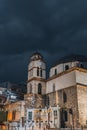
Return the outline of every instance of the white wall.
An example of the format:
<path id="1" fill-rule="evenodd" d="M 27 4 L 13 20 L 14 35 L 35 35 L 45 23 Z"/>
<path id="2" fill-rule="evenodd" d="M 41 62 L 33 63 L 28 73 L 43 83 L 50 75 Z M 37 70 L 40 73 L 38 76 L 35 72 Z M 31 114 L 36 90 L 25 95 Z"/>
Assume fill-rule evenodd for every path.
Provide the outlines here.
<path id="1" fill-rule="evenodd" d="M 85 72 L 76 71 L 76 82 L 82 84 L 87 85 L 87 73 Z"/>
<path id="2" fill-rule="evenodd" d="M 75 62 L 71 62 L 60 64 L 59 64 L 55 66 L 50 69 L 50 76 L 51 78 L 54 74 L 55 76 L 55 69 L 57 69 L 57 74 L 61 73 L 61 72 L 65 71 L 65 66 L 68 65 L 69 67 L 70 68 L 71 68 L 77 65 L 77 63 L 80 63 L 77 61 Z"/>
<path id="3" fill-rule="evenodd" d="M 47 81 L 46 86 L 46 93 L 49 93 L 53 92 L 53 84 L 55 84 L 55 89 L 58 90 L 63 89 L 68 87 L 73 86 L 76 84 L 76 73 L 75 75 L 76 71 L 71 71 L 73 72 L 70 72 L 66 74 L 60 76 L 54 79 Z"/>

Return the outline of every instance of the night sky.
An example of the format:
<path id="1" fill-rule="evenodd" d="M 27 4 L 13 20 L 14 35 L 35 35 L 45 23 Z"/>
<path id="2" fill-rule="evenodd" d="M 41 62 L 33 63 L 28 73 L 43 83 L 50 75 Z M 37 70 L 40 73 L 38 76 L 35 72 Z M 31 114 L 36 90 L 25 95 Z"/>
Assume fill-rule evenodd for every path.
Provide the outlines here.
<path id="1" fill-rule="evenodd" d="M 73 53 L 85 55 L 87 55 L 87 0 L 0 0 L 0 82 L 10 81 L 11 82 L 17 82 L 26 81 L 27 79 L 27 68 L 29 61 L 30 55 L 34 52 L 38 50 L 44 57 L 47 64 L 48 68 L 56 61 L 63 56 Z"/>

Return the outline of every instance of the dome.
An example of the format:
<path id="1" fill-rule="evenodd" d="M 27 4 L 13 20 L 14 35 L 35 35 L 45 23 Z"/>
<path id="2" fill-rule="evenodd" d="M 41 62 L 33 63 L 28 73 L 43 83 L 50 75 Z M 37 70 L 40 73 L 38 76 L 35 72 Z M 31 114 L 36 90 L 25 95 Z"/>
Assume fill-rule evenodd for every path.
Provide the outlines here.
<path id="1" fill-rule="evenodd" d="M 43 56 L 38 52 L 36 52 L 32 54 L 30 59 L 31 61 L 38 60 L 43 60 Z"/>
<path id="2" fill-rule="evenodd" d="M 57 66 L 55 65 L 65 63 L 69 62 L 73 62 L 77 61 L 82 62 L 87 62 L 87 56 L 75 54 L 70 54 L 72 55 L 68 55 L 64 57 L 63 57 L 60 59 L 59 59 L 57 63 L 52 66 Z"/>

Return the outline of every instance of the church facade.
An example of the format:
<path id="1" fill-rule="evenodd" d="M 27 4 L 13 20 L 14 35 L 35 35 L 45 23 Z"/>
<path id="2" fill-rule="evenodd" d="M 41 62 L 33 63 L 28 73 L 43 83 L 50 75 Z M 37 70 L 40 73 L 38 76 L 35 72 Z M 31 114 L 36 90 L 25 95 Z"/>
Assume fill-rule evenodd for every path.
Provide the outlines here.
<path id="1" fill-rule="evenodd" d="M 33 120 L 33 124 L 35 124 L 35 123 L 43 126 L 43 124 L 46 124 L 47 127 L 54 128 L 67 128 L 65 127 L 72 128 L 70 127 L 78 128 L 87 125 L 87 109 L 86 111 L 87 105 L 87 61 L 86 57 L 81 56 L 77 55 L 72 55 L 64 58 L 59 61 L 58 64 L 54 65 L 50 70 L 49 78 L 47 80 L 46 77 L 46 64 L 44 60 L 42 55 L 39 53 L 35 53 L 31 56 L 30 61 L 30 62 L 28 66 L 28 74 L 27 89 L 27 93 L 25 96 L 25 102 L 26 100 L 29 104 L 28 105 L 29 111 L 30 109 L 32 113 L 35 114 L 35 111 L 32 110 L 36 110 L 36 113 L 39 112 L 39 118 L 35 119 L 30 118 Z M 43 118 L 45 115 L 45 121 Z M 42 114 L 42 118 L 41 116 Z"/>

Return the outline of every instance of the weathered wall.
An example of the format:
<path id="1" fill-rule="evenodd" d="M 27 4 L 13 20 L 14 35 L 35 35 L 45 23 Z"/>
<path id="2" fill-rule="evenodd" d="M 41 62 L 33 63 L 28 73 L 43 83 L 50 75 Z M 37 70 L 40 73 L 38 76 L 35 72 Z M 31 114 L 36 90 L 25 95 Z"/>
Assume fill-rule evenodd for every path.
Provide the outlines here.
<path id="1" fill-rule="evenodd" d="M 53 106 L 58 103 L 60 107 L 61 110 L 64 109 L 67 111 L 68 115 L 68 122 L 66 122 L 67 127 L 71 127 L 69 126 L 73 125 L 73 119 L 74 121 L 74 125 L 75 127 L 79 127 L 78 120 L 78 112 L 77 97 L 77 86 L 71 86 L 71 87 L 60 90 L 53 93 L 48 94 L 50 99 L 50 106 Z M 63 97 L 63 92 L 65 92 L 67 97 L 67 100 L 64 104 Z M 69 112 L 69 109 L 72 108 L 73 112 L 73 118 L 72 116 Z"/>
<path id="2" fill-rule="evenodd" d="M 61 108 L 62 109 L 63 108 L 67 110 L 68 114 L 68 122 L 66 122 L 66 125 L 69 127 L 74 125 L 74 127 L 79 127 L 79 125 L 77 121 L 78 117 L 78 112 L 77 97 L 77 86 L 71 86 L 73 87 L 66 88 L 62 90 L 58 91 L 59 101 L 59 105 Z M 65 92 L 67 96 L 67 100 L 64 104 L 63 97 L 63 92 Z M 69 112 L 70 107 L 72 109 L 73 113 L 73 114 L 72 116 Z"/>
<path id="3" fill-rule="evenodd" d="M 87 86 L 79 85 L 77 85 L 77 89 L 78 99 L 78 104 L 79 118 L 79 123 L 83 125 L 87 125 Z"/>

